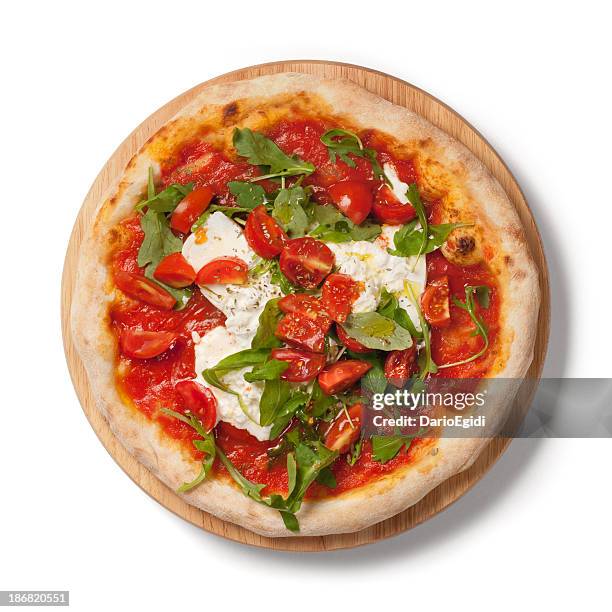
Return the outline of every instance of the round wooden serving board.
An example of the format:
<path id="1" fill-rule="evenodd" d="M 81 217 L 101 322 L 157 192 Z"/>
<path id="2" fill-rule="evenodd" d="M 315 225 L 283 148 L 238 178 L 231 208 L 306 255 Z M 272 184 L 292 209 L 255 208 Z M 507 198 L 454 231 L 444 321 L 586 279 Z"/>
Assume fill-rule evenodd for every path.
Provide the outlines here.
<path id="1" fill-rule="evenodd" d="M 416 112 L 461 142 L 481 160 L 501 184 L 515 206 L 524 226 L 533 257 L 539 269 L 542 300 L 535 349 L 535 357 L 528 374 L 532 380 L 537 380 L 541 372 L 548 340 L 550 304 L 547 268 L 538 231 L 531 213 L 518 185 L 509 170 L 494 150 L 477 131 L 449 107 L 425 92 L 397 78 L 363 67 L 333 62 L 311 61 L 284 61 L 244 68 L 221 76 L 196 86 L 168 103 L 148 118 L 129 135 L 104 166 L 86 197 L 75 224 L 68 247 L 62 281 L 62 329 L 66 356 L 73 383 L 84 411 L 100 440 L 114 459 L 136 484 L 169 510 L 205 530 L 242 543 L 281 550 L 304 551 L 320 551 L 358 546 L 389 537 L 409 529 L 430 518 L 447 507 L 461 496 L 479 480 L 506 449 L 510 439 L 495 438 L 470 469 L 449 479 L 432 491 L 417 504 L 398 515 L 357 533 L 314 537 L 265 538 L 233 524 L 224 522 L 186 503 L 133 458 L 119 443 L 95 405 L 83 366 L 72 344 L 69 317 L 79 250 L 97 204 L 144 142 L 205 87 L 211 84 L 253 78 L 258 76 L 290 71 L 309 73 L 325 77 L 350 79 L 371 92 Z M 525 413 L 535 387 L 531 384 L 523 386 L 516 401 L 521 413 Z"/>

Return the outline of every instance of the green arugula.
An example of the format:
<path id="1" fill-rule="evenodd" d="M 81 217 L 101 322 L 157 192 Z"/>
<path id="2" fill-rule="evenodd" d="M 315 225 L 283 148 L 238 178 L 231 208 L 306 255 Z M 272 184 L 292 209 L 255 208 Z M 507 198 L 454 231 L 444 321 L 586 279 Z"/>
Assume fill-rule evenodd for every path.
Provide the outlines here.
<path id="1" fill-rule="evenodd" d="M 269 349 L 279 347 L 283 344 L 274 334 L 278 323 L 283 314 L 278 305 L 280 298 L 273 298 L 268 301 L 259 317 L 259 321 L 258 328 L 255 335 L 252 340 L 251 345 L 251 349 Z"/>
<path id="2" fill-rule="evenodd" d="M 148 173 L 147 192 L 147 198 L 136 205 L 135 210 L 140 211 L 146 207 L 157 212 L 161 212 L 166 213 L 174 211 L 179 202 L 187 196 L 193 189 L 195 183 L 189 183 L 185 185 L 175 183 L 171 185 L 157 194 L 155 193 L 154 174 L 153 167 L 149 167 Z"/>
<path id="3" fill-rule="evenodd" d="M 465 364 L 474 361 L 480 357 L 488 350 L 489 344 L 488 330 L 484 322 L 476 313 L 476 299 L 482 308 L 488 308 L 490 303 L 490 292 L 489 287 L 485 285 L 475 286 L 465 286 L 465 302 L 462 302 L 453 295 L 453 303 L 467 312 L 476 328 L 472 335 L 481 337 L 484 343 L 482 349 L 468 358 L 456 362 L 438 366 L 439 370 Z"/>
<path id="4" fill-rule="evenodd" d="M 284 296 L 295 292 L 295 288 L 289 280 L 280 269 L 279 261 L 276 259 L 272 260 L 271 273 L 271 282 L 279 287 Z"/>
<path id="5" fill-rule="evenodd" d="M 324 393 L 323 392 L 317 380 L 315 380 L 312 387 L 309 400 L 308 399 L 309 404 L 310 414 L 315 418 L 324 418 L 336 404 L 337 400 L 333 396 L 329 396 Z"/>
<path id="6" fill-rule="evenodd" d="M 418 316 L 424 345 L 422 350 L 420 350 L 418 355 L 419 375 L 419 380 L 424 380 L 428 374 L 434 374 L 438 372 L 438 367 L 432 358 L 431 345 L 431 339 L 429 327 L 422 312 L 419 301 L 415 295 L 411 285 L 409 283 L 408 287 L 411 302 L 415 308 Z"/>
<path id="7" fill-rule="evenodd" d="M 337 128 L 329 130 L 322 135 L 320 139 L 323 144 L 327 147 L 329 158 L 332 163 L 336 163 L 336 156 L 338 157 L 351 168 L 355 168 L 356 164 L 349 154 L 369 160 L 372 167 L 374 178 L 382 179 L 389 185 L 389 180 L 385 174 L 377 159 L 376 151 L 370 148 L 365 148 L 360 138 L 354 133 L 347 130 Z"/>
<path id="8" fill-rule="evenodd" d="M 370 221 L 366 221 L 360 225 L 356 225 L 336 208 L 330 205 L 322 205 L 313 203 L 311 207 L 311 214 L 313 218 L 318 224 L 314 229 L 309 232 L 310 235 L 324 241 L 336 243 L 366 240 L 370 241 L 376 238 L 381 232 L 381 226 Z"/>
<path id="9" fill-rule="evenodd" d="M 292 394 L 290 398 L 277 413 L 274 420 L 270 434 L 270 438 L 273 439 L 279 436 L 289 423 L 298 410 L 306 406 L 310 396 L 306 393 L 301 391 L 297 391 Z"/>
<path id="10" fill-rule="evenodd" d="M 144 233 L 144 238 L 138 253 L 137 262 L 140 267 L 145 267 L 145 276 L 163 288 L 177 300 L 175 307 L 178 311 L 185 306 L 192 294 L 191 288 L 175 289 L 155 279 L 153 275 L 160 261 L 168 255 L 182 251 L 183 241 L 172 232 L 165 214 L 150 208 L 140 218 L 141 227 Z"/>
<path id="11" fill-rule="evenodd" d="M 291 238 L 296 238 L 304 236 L 308 227 L 309 223 L 308 217 L 303 207 L 307 202 L 308 198 L 306 190 L 300 186 L 288 188 L 282 188 L 279 192 L 274 201 L 274 205 L 272 215 L 281 225 Z"/>
<path id="12" fill-rule="evenodd" d="M 375 353 L 367 354 L 359 354 L 348 351 L 349 357 L 368 362 L 372 367 L 360 380 L 361 389 L 367 393 L 372 395 L 376 393 L 384 393 L 387 387 L 388 382 L 384 372 L 384 359 L 380 355 Z"/>
<path id="13" fill-rule="evenodd" d="M 239 155 L 248 159 L 249 163 L 266 168 L 263 175 L 250 179 L 254 181 L 285 176 L 308 175 L 315 171 L 314 164 L 286 155 L 274 142 L 258 132 L 254 132 L 248 128 L 235 128 L 233 135 L 233 144 Z"/>
<path id="14" fill-rule="evenodd" d="M 254 367 L 252 371 L 244 374 L 244 379 L 248 382 L 279 379 L 280 375 L 289 367 L 289 362 L 271 359 L 261 364 Z"/>
<path id="15" fill-rule="evenodd" d="M 204 454 L 200 473 L 192 481 L 184 483 L 177 489 L 178 492 L 183 493 L 193 489 L 206 479 L 212 469 L 216 455 L 216 448 L 214 436 L 212 432 L 206 432 L 203 428 L 199 420 L 192 414 L 188 414 L 184 415 L 168 408 L 161 408 L 161 411 L 167 415 L 178 419 L 190 426 L 204 439 L 193 440 L 193 444 L 196 449 Z"/>
<path id="16" fill-rule="evenodd" d="M 241 211 L 251 210 L 260 205 L 264 204 L 266 201 L 266 194 L 263 188 L 259 185 L 254 184 L 250 182 L 238 181 L 231 181 L 227 183 L 230 191 L 233 195 L 237 196 L 237 206 L 243 210 Z"/>
<path id="17" fill-rule="evenodd" d="M 394 249 L 387 249 L 389 254 L 400 257 L 421 256 L 419 255 L 430 253 L 439 248 L 445 242 L 452 231 L 457 228 L 469 226 L 471 224 L 459 223 L 452 223 L 427 226 L 427 236 L 424 245 L 425 231 L 417 220 L 413 221 L 403 226 L 394 236 Z"/>
<path id="18" fill-rule="evenodd" d="M 346 455 L 346 460 L 349 466 L 354 466 L 361 456 L 364 440 L 365 439 L 361 438 L 352 445 L 350 451 Z"/>
<path id="19" fill-rule="evenodd" d="M 407 349 L 412 345 L 412 338 L 409 331 L 397 323 L 395 320 L 375 312 L 368 312 L 364 313 L 355 313 L 348 316 L 342 327 L 347 334 L 368 348 L 387 351 Z"/>
<path id="20" fill-rule="evenodd" d="M 423 333 L 417 330 L 412 320 L 404 308 L 401 307 L 397 298 L 385 288 L 383 288 L 377 311 L 380 314 L 394 320 L 400 325 L 409 331 L 412 337 L 416 339 L 422 339 Z"/>
<path id="21" fill-rule="evenodd" d="M 277 379 L 266 380 L 259 405 L 260 413 L 259 425 L 264 426 L 271 425 L 275 420 L 280 412 L 291 396 L 291 387 L 288 382 L 275 378 Z"/>
<path id="22" fill-rule="evenodd" d="M 401 435 L 385 436 L 375 435 L 371 437 L 372 451 L 372 459 L 381 463 L 385 463 L 394 458 L 404 446 L 408 450 L 415 436 L 405 436 Z"/>

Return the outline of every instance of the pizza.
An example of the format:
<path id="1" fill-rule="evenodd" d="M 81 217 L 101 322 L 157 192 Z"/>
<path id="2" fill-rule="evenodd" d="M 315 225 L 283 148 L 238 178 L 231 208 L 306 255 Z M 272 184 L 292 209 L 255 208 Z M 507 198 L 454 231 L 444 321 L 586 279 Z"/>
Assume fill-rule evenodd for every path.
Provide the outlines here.
<path id="1" fill-rule="evenodd" d="M 138 461 L 192 505 L 265 536 L 316 535 L 357 531 L 407 509 L 445 479 L 470 466 L 488 442 L 486 437 L 456 438 L 403 432 L 391 437 L 366 435 L 365 392 L 410 387 L 441 376 L 452 379 L 522 378 L 531 364 L 539 304 L 538 278 L 517 213 L 499 184 L 466 148 L 416 114 L 376 96 L 352 83 L 293 72 L 207 87 L 145 143 L 98 206 L 80 254 L 72 314 L 72 333 L 96 401 L 118 439 Z"/>

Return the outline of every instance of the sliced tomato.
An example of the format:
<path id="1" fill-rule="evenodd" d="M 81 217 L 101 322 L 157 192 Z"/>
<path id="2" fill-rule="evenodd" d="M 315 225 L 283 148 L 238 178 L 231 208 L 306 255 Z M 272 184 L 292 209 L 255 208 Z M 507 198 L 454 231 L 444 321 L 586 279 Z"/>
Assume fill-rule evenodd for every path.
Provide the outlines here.
<path id="1" fill-rule="evenodd" d="M 174 307 L 176 300 L 171 294 L 156 283 L 142 276 L 123 271 L 124 270 L 116 270 L 114 277 L 115 283 L 120 290 L 130 297 L 137 299 L 165 310 L 170 310 Z"/>
<path id="2" fill-rule="evenodd" d="M 310 319 L 302 317 L 295 313 L 290 313 L 282 317 L 277 326 L 275 333 L 276 337 L 293 346 L 306 350 L 318 353 L 323 353 L 325 349 L 325 334 L 320 326 L 314 321 Z"/>
<path id="3" fill-rule="evenodd" d="M 202 267 L 198 272 L 196 278 L 197 285 L 216 284 L 246 284 L 248 276 L 248 266 L 243 260 L 237 257 L 219 257 L 211 261 Z"/>
<path id="4" fill-rule="evenodd" d="M 294 284 L 309 289 L 315 289 L 332 270 L 335 260 L 333 252 L 322 242 L 310 237 L 292 239 L 282 251 L 280 258 L 280 268 L 284 275 Z"/>
<path id="5" fill-rule="evenodd" d="M 290 294 L 280 299 L 278 305 L 281 311 L 287 314 L 294 313 L 310 319 L 314 321 L 323 329 L 324 333 L 328 332 L 331 325 L 331 320 L 324 308 L 322 301 L 316 297 L 306 294 L 295 293 L 297 294 Z"/>
<path id="6" fill-rule="evenodd" d="M 281 379 L 291 382 L 305 382 L 313 379 L 318 375 L 325 365 L 326 359 L 324 354 L 290 348 L 276 348 L 271 351 L 271 357 L 278 360 L 288 362 L 289 366 L 281 375 Z"/>
<path id="7" fill-rule="evenodd" d="M 407 223 L 416 217 L 416 212 L 413 206 L 408 203 L 404 204 L 399 201 L 388 185 L 384 184 L 379 187 L 376 193 L 372 210 L 375 217 L 382 222 L 391 225 L 399 225 Z"/>
<path id="8" fill-rule="evenodd" d="M 451 320 L 449 294 L 450 296 L 448 276 L 441 276 L 441 277 L 430 279 L 426 288 L 421 298 L 421 306 L 426 320 L 434 327 L 445 327 L 449 325 Z"/>
<path id="9" fill-rule="evenodd" d="M 288 239 L 284 231 L 274 218 L 268 215 L 264 206 L 260 205 L 255 208 L 248 216 L 244 231 L 245 238 L 250 247 L 261 257 L 267 259 L 271 259 L 280 254 Z"/>
<path id="10" fill-rule="evenodd" d="M 368 362 L 357 360 L 342 360 L 328 366 L 319 374 L 318 379 L 319 384 L 324 393 L 328 395 L 332 395 L 347 390 L 353 386 L 372 366 Z"/>
<path id="11" fill-rule="evenodd" d="M 327 431 L 324 438 L 324 444 L 330 451 L 337 451 L 340 455 L 349 451 L 351 445 L 359 439 L 364 415 L 363 404 L 359 403 L 352 406 L 346 411 L 342 410 Z"/>
<path id="12" fill-rule="evenodd" d="M 335 206 L 347 217 L 354 223 L 358 225 L 362 223 L 370 213 L 373 203 L 372 186 L 365 181 L 349 180 L 337 183 L 328 188 L 328 192 Z"/>
<path id="13" fill-rule="evenodd" d="M 409 349 L 391 351 L 387 355 L 384 366 L 384 373 L 389 383 L 399 388 L 404 387 L 414 372 L 415 371 L 417 351 L 416 350 L 416 345 L 413 344 Z"/>
<path id="14" fill-rule="evenodd" d="M 204 386 L 193 380 L 179 381 L 175 386 L 175 390 L 182 400 L 184 407 L 199 418 L 205 431 L 208 432 L 215 426 L 217 413 L 217 401 L 211 390 Z"/>
<path id="15" fill-rule="evenodd" d="M 344 323 L 351 311 L 352 304 L 359 298 L 360 292 L 359 284 L 347 275 L 339 273 L 333 273 L 327 277 L 322 288 L 322 303 L 332 319 L 337 322 Z"/>
<path id="16" fill-rule="evenodd" d="M 373 352 L 372 350 L 365 346 L 355 339 L 350 337 L 344 330 L 340 325 L 336 325 L 336 331 L 338 338 L 343 345 L 349 350 L 356 353 L 360 353 L 364 354 Z"/>
<path id="17" fill-rule="evenodd" d="M 192 226 L 198 218 L 208 207 L 214 195 L 210 187 L 205 186 L 196 188 L 189 193 L 177 206 L 171 215 L 170 224 L 171 228 L 185 234 L 190 233 Z"/>
<path id="18" fill-rule="evenodd" d="M 182 254 L 177 252 L 169 255 L 160 261 L 153 275 L 157 280 L 175 288 L 182 288 L 191 285 L 195 280 L 196 275 L 195 271 Z"/>
<path id="19" fill-rule="evenodd" d="M 179 334 L 168 331 L 148 331 L 137 329 L 126 329 L 121 332 L 120 339 L 120 347 L 123 354 L 130 358 L 143 359 L 149 359 L 160 355 L 170 348 L 177 339 Z"/>

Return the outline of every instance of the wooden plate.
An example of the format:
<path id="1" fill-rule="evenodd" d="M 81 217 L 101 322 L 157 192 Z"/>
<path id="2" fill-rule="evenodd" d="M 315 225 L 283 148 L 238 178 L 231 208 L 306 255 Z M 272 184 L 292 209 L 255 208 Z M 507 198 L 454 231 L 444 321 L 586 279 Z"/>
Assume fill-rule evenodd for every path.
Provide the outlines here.
<path id="1" fill-rule="evenodd" d="M 427 93 L 404 81 L 374 70 L 342 63 L 317 61 L 284 61 L 244 68 L 221 76 L 201 84 L 182 94 L 158 110 L 133 131 L 105 164 L 86 197 L 76 221 L 67 250 L 62 282 L 62 324 L 65 352 L 73 383 L 84 411 L 100 440 L 114 459 L 136 484 L 168 509 L 197 526 L 219 535 L 242 543 L 281 550 L 304 551 L 319 551 L 358 546 L 386 538 L 412 528 L 449 506 L 477 482 L 500 456 L 509 444 L 509 439 L 494 439 L 470 469 L 445 481 L 414 506 L 396 516 L 357 533 L 316 537 L 267 538 L 230 523 L 225 522 L 187 504 L 134 459 L 118 442 L 94 403 L 83 366 L 72 344 L 69 326 L 69 316 L 78 254 L 83 237 L 98 202 L 141 145 L 182 107 L 193 99 L 204 87 L 213 83 L 227 82 L 287 71 L 296 71 L 334 78 L 348 78 L 371 92 L 418 113 L 468 147 L 485 165 L 501 184 L 515 206 L 525 228 L 532 255 L 539 269 L 542 298 L 534 360 L 529 371 L 529 377 L 537 380 L 541 372 L 548 342 L 550 304 L 547 267 L 537 227 L 521 190 L 509 170 L 494 150 L 478 132 L 453 110 Z M 522 414 L 528 408 L 534 385 L 524 385 L 516 400 Z"/>

